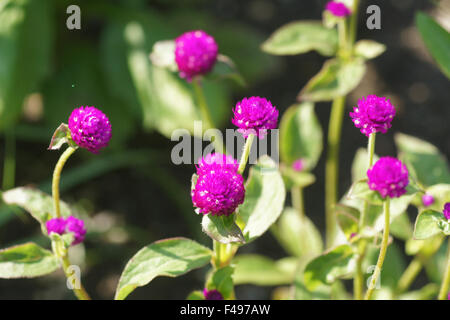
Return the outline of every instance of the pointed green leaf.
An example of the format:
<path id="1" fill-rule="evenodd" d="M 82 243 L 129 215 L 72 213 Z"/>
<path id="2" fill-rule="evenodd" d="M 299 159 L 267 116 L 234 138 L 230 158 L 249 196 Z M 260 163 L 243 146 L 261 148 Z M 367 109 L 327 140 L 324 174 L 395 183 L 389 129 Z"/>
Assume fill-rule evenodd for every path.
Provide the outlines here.
<path id="1" fill-rule="evenodd" d="M 341 229 L 349 240 L 352 235 L 358 233 L 359 227 L 360 211 L 357 209 L 350 206 L 347 206 L 343 204 L 337 204 L 334 209 L 337 219 L 337 221 Z"/>
<path id="2" fill-rule="evenodd" d="M 235 221 L 235 214 L 228 216 L 215 216 L 208 214 L 203 216 L 202 223 L 202 228 L 205 233 L 213 239 L 221 243 L 227 244 L 230 243 L 245 243 L 245 239 L 241 230 Z"/>
<path id="3" fill-rule="evenodd" d="M 335 29 L 329 29 L 323 26 L 321 22 L 311 21 L 296 21 L 283 26 L 274 32 L 262 45 L 262 50 L 268 53 L 276 55 L 295 55 L 308 52 L 308 51 L 315 50 L 321 54 L 327 56 L 332 56 L 337 50 L 338 41 L 337 37 L 337 33 Z"/>
<path id="4" fill-rule="evenodd" d="M 450 225 L 448 221 L 443 216 L 442 212 L 438 212 L 433 210 L 425 210 L 419 214 L 416 220 L 414 234 L 414 239 L 420 240 L 428 238 L 438 234 L 442 232 L 447 235 L 450 234 Z"/>
<path id="5" fill-rule="evenodd" d="M 260 236 L 278 219 L 282 211 L 286 194 L 283 180 L 274 161 L 269 156 L 263 156 L 258 160 L 257 164 L 251 167 L 248 179 L 246 185 L 246 193 L 244 202 L 239 208 L 239 215 L 245 225 L 243 233 L 247 241 L 251 241 Z"/>
<path id="6" fill-rule="evenodd" d="M 283 115 L 280 125 L 280 154 L 283 161 L 291 165 L 295 160 L 302 159 L 305 163 L 305 170 L 312 170 L 316 165 L 322 152 L 323 146 L 323 135 L 321 127 L 317 117 L 314 111 L 314 103 L 302 103 L 290 107 Z"/>
<path id="7" fill-rule="evenodd" d="M 28 187 L 20 187 L 6 191 L 2 194 L 4 202 L 10 205 L 16 205 L 21 207 L 31 214 L 36 220 L 43 224 L 53 216 L 54 210 L 52 197 L 36 189 Z M 60 202 L 62 216 L 67 217 L 70 215 L 70 209 L 68 205 L 61 201 Z"/>
<path id="8" fill-rule="evenodd" d="M 298 171 L 294 170 L 291 166 L 287 166 L 281 163 L 280 167 L 280 171 L 282 175 L 285 186 L 286 189 L 290 189 L 294 186 L 304 188 L 314 183 L 316 180 L 315 176 L 311 172 Z"/>
<path id="9" fill-rule="evenodd" d="M 324 284 L 332 284 L 336 279 L 345 278 L 353 275 L 356 264 L 356 255 L 353 248 L 349 245 L 341 245 L 312 260 L 306 267 L 304 273 L 304 281 L 305 285 L 308 290 L 314 290 Z"/>
<path id="10" fill-rule="evenodd" d="M 234 295 L 233 277 L 234 267 L 230 266 L 226 266 L 216 270 L 212 273 L 207 281 L 206 288 L 210 290 L 214 289 L 220 292 L 225 300 L 230 300 Z"/>
<path id="11" fill-rule="evenodd" d="M 136 253 L 127 264 L 122 273 L 116 292 L 115 300 L 123 300 L 136 288 L 146 285 L 156 277 L 160 276 L 175 277 L 182 275 L 192 270 L 203 266 L 211 261 L 212 251 L 192 240 L 184 238 L 172 238 L 155 242 L 143 248 Z"/>
<path id="12" fill-rule="evenodd" d="M 356 55 L 361 57 L 365 59 L 372 59 L 377 57 L 382 54 L 386 50 L 386 46 L 385 45 L 372 40 L 361 40 L 357 42 L 356 42 L 354 50 Z"/>
<path id="13" fill-rule="evenodd" d="M 366 66 L 363 59 L 357 58 L 349 61 L 344 61 L 337 59 L 327 60 L 319 73 L 310 80 L 300 92 L 297 98 L 298 101 L 330 101 L 338 97 L 347 95 L 350 92 L 359 84 L 363 77 L 366 69 Z"/>
<path id="14" fill-rule="evenodd" d="M 23 244 L 0 250 L 0 278 L 4 278 L 8 279 L 13 278 L 31 278 L 46 275 L 52 273 L 60 267 L 59 259 L 56 257 L 49 251 L 32 242 Z"/>
<path id="15" fill-rule="evenodd" d="M 450 79 L 450 33 L 446 30 L 430 17 L 422 12 L 418 12 L 416 16 L 416 24 L 418 28 L 422 38 L 426 46 L 437 63 L 444 74 Z"/>

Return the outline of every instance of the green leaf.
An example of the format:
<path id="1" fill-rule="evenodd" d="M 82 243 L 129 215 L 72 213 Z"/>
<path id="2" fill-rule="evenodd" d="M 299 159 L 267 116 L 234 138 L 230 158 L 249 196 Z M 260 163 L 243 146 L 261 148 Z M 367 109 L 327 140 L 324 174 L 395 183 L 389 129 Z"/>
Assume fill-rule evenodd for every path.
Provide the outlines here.
<path id="1" fill-rule="evenodd" d="M 398 297 L 399 300 L 431 300 L 435 298 L 439 292 L 439 285 L 432 283 L 430 283 L 421 288 L 421 289 L 408 292 L 403 294 Z"/>
<path id="2" fill-rule="evenodd" d="M 204 295 L 202 291 L 197 290 L 192 292 L 188 295 L 187 300 L 205 300 L 205 299 Z"/>
<path id="3" fill-rule="evenodd" d="M 361 40 L 357 42 L 356 42 L 354 50 L 356 55 L 361 57 L 365 59 L 372 59 L 377 57 L 383 53 L 384 53 L 386 49 L 385 45 L 372 40 Z"/>
<path id="4" fill-rule="evenodd" d="M 425 210 L 419 214 L 416 220 L 414 232 L 414 239 L 420 240 L 428 238 L 438 234 L 442 232 L 448 236 L 450 233 L 450 225 L 448 221 L 443 216 L 442 212 L 438 212 L 433 210 Z"/>
<path id="5" fill-rule="evenodd" d="M 292 283 L 297 266 L 297 258 L 286 258 L 276 261 L 273 260 L 261 255 L 253 254 L 242 254 L 235 257 L 233 261 L 235 267 L 235 271 L 233 275 L 233 278 L 235 285 L 250 284 L 261 286 L 270 286 L 288 284 Z"/>
<path id="6" fill-rule="evenodd" d="M 155 242 L 139 250 L 127 264 L 122 273 L 116 292 L 115 299 L 122 300 L 126 298 L 137 287 L 146 285 L 156 277 L 160 276 L 175 277 L 186 273 L 194 269 L 199 268 L 205 265 L 211 260 L 212 252 L 207 248 L 190 239 L 182 238 L 172 238 Z"/>
<path id="7" fill-rule="evenodd" d="M 279 220 L 276 225 L 273 225 L 272 230 L 276 238 L 287 252 L 292 255 L 300 257 L 305 256 L 315 256 L 321 253 L 323 249 L 323 244 L 321 235 L 311 220 L 307 216 L 300 217 L 296 210 L 288 207 L 283 212 Z"/>
<path id="8" fill-rule="evenodd" d="M 353 275 L 356 264 L 356 255 L 351 245 L 341 245 L 327 252 L 311 261 L 306 267 L 304 273 L 304 282 L 307 289 L 312 291 L 324 284 L 332 284 L 336 279 L 345 278 Z"/>
<path id="9" fill-rule="evenodd" d="M 73 141 L 71 137 L 71 134 L 67 124 L 63 123 L 55 130 L 55 131 L 51 139 L 50 146 L 49 144 L 48 150 L 59 150 L 63 145 L 67 143 L 68 144 L 72 147 L 76 148 L 78 147 Z"/>
<path id="10" fill-rule="evenodd" d="M 337 217 L 337 221 L 341 229 L 344 233 L 349 240 L 352 235 L 358 233 L 359 227 L 360 211 L 357 209 L 350 206 L 347 206 L 343 204 L 337 204 L 334 209 L 334 211 Z"/>
<path id="11" fill-rule="evenodd" d="M 325 27 L 319 21 L 295 21 L 297 22 L 292 22 L 276 30 L 262 45 L 262 50 L 270 54 L 279 55 L 295 55 L 308 52 L 308 51 L 315 50 L 321 54 L 327 56 L 331 56 L 336 53 L 338 44 L 337 33 L 335 29 L 329 29 Z"/>
<path id="12" fill-rule="evenodd" d="M 346 196 L 349 199 L 353 199 L 366 200 L 371 204 L 380 205 L 383 203 L 383 199 L 378 192 L 370 189 L 368 185 L 367 179 L 363 179 L 355 182 L 352 185 Z"/>
<path id="13" fill-rule="evenodd" d="M 437 63 L 444 74 L 450 79 L 450 33 L 447 31 L 430 17 L 422 12 L 418 12 L 416 15 L 416 24 L 418 28 L 422 38 L 426 46 Z"/>
<path id="14" fill-rule="evenodd" d="M 394 236 L 405 241 L 413 237 L 413 228 L 411 223 L 407 214 L 401 214 L 392 220 L 390 227 L 390 233 Z"/>
<path id="15" fill-rule="evenodd" d="M 268 156 L 262 156 L 255 165 L 251 167 L 248 179 L 246 185 L 246 193 L 244 202 L 239 208 L 239 215 L 245 225 L 243 233 L 247 241 L 251 241 L 260 236 L 276 221 L 282 212 L 286 194 L 283 180 L 274 161 Z"/>
<path id="16" fill-rule="evenodd" d="M 437 148 L 431 144 L 418 138 L 402 134 L 395 134 L 395 142 L 399 151 L 399 156 L 407 165 L 411 175 L 419 182 L 427 186 L 441 183 L 450 184 L 450 173 L 447 161 Z"/>
<path id="17" fill-rule="evenodd" d="M 314 183 L 316 180 L 315 176 L 311 173 L 302 171 L 297 171 L 292 168 L 292 166 L 287 166 L 281 163 L 280 167 L 280 171 L 282 175 L 285 185 L 285 189 L 290 189 L 294 186 L 304 188 Z"/>
<path id="18" fill-rule="evenodd" d="M 352 177 L 352 181 L 354 182 L 362 180 L 366 178 L 367 178 L 368 162 L 368 156 L 367 149 L 365 148 L 359 148 L 355 154 L 352 165 L 351 169 Z M 373 162 L 374 164 L 377 160 L 378 162 L 379 157 L 376 155 L 374 155 Z"/>
<path id="19" fill-rule="evenodd" d="M 208 76 L 209 79 L 217 80 L 228 79 L 234 80 L 238 84 L 242 86 L 246 86 L 246 81 L 239 72 L 236 65 L 233 60 L 229 57 L 221 54 L 219 54 L 216 62 L 213 69 Z"/>
<path id="20" fill-rule="evenodd" d="M 0 250 L 0 278 L 4 278 L 8 279 L 15 278 L 31 278 L 46 275 L 52 273 L 60 267 L 59 259 L 54 256 L 51 252 L 31 242 Z"/>
<path id="21" fill-rule="evenodd" d="M 281 120 L 280 127 L 280 154 L 283 161 L 290 164 L 301 158 L 305 162 L 306 170 L 310 170 L 315 167 L 319 159 L 323 149 L 323 135 L 321 127 L 317 117 L 314 111 L 314 103 L 302 103 L 290 107 L 284 114 Z"/>
<path id="22" fill-rule="evenodd" d="M 53 37 L 52 23 L 53 19 L 53 6 L 49 0 L 36 1 L 30 0 L 3 0 L 0 6 L 0 57 L 1 64 L 0 81 L 0 128 L 14 125 L 22 110 L 24 98 L 29 94 L 36 90 L 39 83 L 48 71 Z"/>
<path id="23" fill-rule="evenodd" d="M 227 244 L 232 243 L 245 243 L 245 239 L 242 231 L 236 223 L 235 220 L 235 213 L 229 216 L 214 216 L 210 214 L 204 215 L 202 219 L 202 228 L 205 233 L 213 239 L 221 243 Z"/>
<path id="24" fill-rule="evenodd" d="M 169 70 L 173 72 L 178 72 L 178 67 L 175 61 L 175 40 L 165 40 L 156 42 L 153 46 L 153 49 L 150 55 L 150 59 L 153 65 L 157 67 L 163 68 L 167 68 Z"/>
<path id="25" fill-rule="evenodd" d="M 366 67 L 363 59 L 357 58 L 349 61 L 343 61 L 339 59 L 333 59 L 326 61 L 319 73 L 310 80 L 300 92 L 297 98 L 298 101 L 330 101 L 338 97 L 347 95 L 350 92 L 359 84 L 362 79 L 366 69 Z"/>
<path id="26" fill-rule="evenodd" d="M 6 191 L 2 194 L 4 202 L 10 205 L 16 205 L 21 207 L 31 214 L 39 223 L 43 224 L 53 216 L 54 216 L 53 200 L 51 196 L 46 194 L 39 190 L 28 187 L 20 187 Z M 68 217 L 70 214 L 70 209 L 68 205 L 61 201 L 60 200 L 61 212 L 62 217 Z"/>
<path id="27" fill-rule="evenodd" d="M 216 270 L 212 273 L 207 281 L 206 288 L 209 290 L 215 289 L 220 292 L 225 300 L 233 299 L 232 298 L 234 295 L 233 279 L 232 276 L 234 271 L 234 267 L 229 266 L 225 266 Z"/>

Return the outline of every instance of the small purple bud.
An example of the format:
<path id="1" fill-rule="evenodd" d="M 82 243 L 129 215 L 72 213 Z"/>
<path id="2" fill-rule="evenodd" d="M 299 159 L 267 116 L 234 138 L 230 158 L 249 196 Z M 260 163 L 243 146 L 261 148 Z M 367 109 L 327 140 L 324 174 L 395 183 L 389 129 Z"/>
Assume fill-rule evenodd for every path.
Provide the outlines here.
<path id="1" fill-rule="evenodd" d="M 217 290 L 216 289 L 208 290 L 205 288 L 203 292 L 206 301 L 207 300 L 223 300 L 223 297 L 221 293 Z"/>
<path id="2" fill-rule="evenodd" d="M 265 98 L 253 96 L 249 98 L 245 98 L 237 103 L 233 111 L 234 115 L 232 123 L 238 127 L 238 131 L 242 133 L 245 139 L 251 134 L 255 134 L 259 138 L 264 138 L 268 130 L 277 128 L 278 116 L 279 112 L 275 106 L 273 106 L 271 102 Z"/>
<path id="3" fill-rule="evenodd" d="M 448 220 L 450 220 L 450 202 L 446 202 L 448 203 L 445 203 L 443 213 L 444 217 Z"/>
<path id="4" fill-rule="evenodd" d="M 294 170 L 298 172 L 303 170 L 305 166 L 304 160 L 300 158 L 293 162 L 292 167 Z"/>
<path id="5" fill-rule="evenodd" d="M 434 197 L 430 194 L 427 194 L 427 193 L 422 196 L 422 202 L 425 207 L 427 207 L 433 204 L 435 201 Z"/>
<path id="6" fill-rule="evenodd" d="M 406 188 L 409 183 L 408 170 L 406 166 L 398 159 L 390 157 L 381 157 L 367 172 L 369 189 L 377 191 L 384 198 L 387 196 L 391 198 L 399 197 L 406 193 Z"/>
<path id="7" fill-rule="evenodd" d="M 329 1 L 326 6 L 326 10 L 332 13 L 334 16 L 339 17 L 346 17 L 352 14 L 349 8 L 343 3 L 335 1 Z"/>
<path id="8" fill-rule="evenodd" d="M 86 229 L 84 225 L 84 221 L 80 219 L 78 219 L 72 216 L 69 216 L 66 221 L 67 221 L 67 227 L 66 225 L 67 232 L 72 232 L 74 236 L 74 241 L 73 239 L 72 245 L 75 245 L 80 243 L 83 242 L 86 233 Z"/>
<path id="9" fill-rule="evenodd" d="M 354 238 L 357 234 L 355 233 L 351 233 L 350 238 L 350 239 Z"/>
<path id="10" fill-rule="evenodd" d="M 65 219 L 63 218 L 52 218 L 46 222 L 46 226 L 47 232 L 49 235 L 53 232 L 58 234 L 61 235 L 65 233 L 66 225 L 67 224 Z"/>

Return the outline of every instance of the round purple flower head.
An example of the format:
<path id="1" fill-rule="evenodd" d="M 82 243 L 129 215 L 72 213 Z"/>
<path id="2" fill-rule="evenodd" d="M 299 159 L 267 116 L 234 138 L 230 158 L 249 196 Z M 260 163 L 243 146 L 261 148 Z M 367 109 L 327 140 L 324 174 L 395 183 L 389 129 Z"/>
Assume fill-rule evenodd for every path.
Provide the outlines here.
<path id="1" fill-rule="evenodd" d="M 362 133 L 369 137 L 371 133 L 379 132 L 384 133 L 391 127 L 391 123 L 396 113 L 396 111 L 390 100 L 384 97 L 379 97 L 375 95 L 369 95 L 366 97 L 359 100 L 357 106 L 353 108 L 353 112 L 349 113 L 356 127 L 359 128 Z"/>
<path id="2" fill-rule="evenodd" d="M 75 245 L 80 243 L 83 242 L 86 233 L 86 229 L 84 225 L 84 221 L 80 219 L 78 219 L 72 216 L 69 216 L 66 221 L 67 221 L 67 232 L 72 232 L 74 236 L 74 241 L 73 239 L 72 245 Z"/>
<path id="3" fill-rule="evenodd" d="M 67 224 L 65 219 L 63 218 L 52 218 L 46 222 L 46 225 L 47 233 L 50 234 L 53 232 L 58 234 L 61 235 L 65 233 L 66 225 Z"/>
<path id="4" fill-rule="evenodd" d="M 367 172 L 369 189 L 377 191 L 384 198 L 387 196 L 391 198 L 395 197 L 399 197 L 405 193 L 406 193 L 406 188 L 409 183 L 408 172 L 407 167 L 398 159 L 390 157 L 381 157 Z"/>
<path id="5" fill-rule="evenodd" d="M 435 201 L 434 197 L 430 194 L 427 194 L 427 193 L 422 196 L 422 202 L 425 207 L 427 207 L 433 204 Z"/>
<path id="6" fill-rule="evenodd" d="M 233 213 L 239 205 L 243 203 L 245 194 L 244 182 L 242 176 L 234 170 L 230 170 L 220 166 L 210 168 L 210 170 L 199 175 L 198 179 L 194 188 L 191 192 L 191 195 L 194 206 L 198 208 L 198 212 L 205 214 L 212 213 L 210 214 L 219 216 L 224 215 L 228 216 Z"/>
<path id="7" fill-rule="evenodd" d="M 450 220 L 450 202 L 446 202 L 448 203 L 445 203 L 443 213 L 444 217 L 448 220 Z"/>
<path id="8" fill-rule="evenodd" d="M 185 78 L 190 81 L 194 76 L 207 73 L 212 69 L 217 59 L 218 51 L 218 46 L 213 37 L 201 30 L 193 30 L 185 33 L 175 39 L 175 60 L 178 66 L 180 77 Z"/>
<path id="9" fill-rule="evenodd" d="M 209 290 L 205 288 L 203 292 L 206 301 L 207 300 L 223 300 L 223 296 L 222 295 L 219 291 L 215 289 Z"/>
<path id="10" fill-rule="evenodd" d="M 271 102 L 265 98 L 259 97 L 252 97 L 248 98 L 245 98 L 237 103 L 233 111 L 234 115 L 232 122 L 236 126 L 246 139 L 250 134 L 254 134 L 263 139 L 269 129 L 274 129 L 277 127 L 278 115 L 279 113 L 275 106 L 273 106 Z"/>
<path id="11" fill-rule="evenodd" d="M 335 16 L 338 17 L 346 17 L 352 14 L 349 8 L 343 3 L 335 1 L 331 1 L 326 4 L 326 10 L 330 12 Z"/>
<path id="12" fill-rule="evenodd" d="M 111 138 L 112 133 L 110 121 L 104 113 L 94 107 L 87 106 L 85 107 L 81 106 L 80 108 L 74 109 L 69 118 L 69 127 L 73 141 L 80 147 L 84 148 L 93 153 L 98 153 L 100 149 L 107 146 Z"/>
<path id="13" fill-rule="evenodd" d="M 47 233 L 50 234 L 53 232 L 61 235 L 63 234 L 72 232 L 74 235 L 74 239 L 71 245 L 75 245 L 81 243 L 84 239 L 86 232 L 85 226 L 84 225 L 84 221 L 76 218 L 70 215 L 67 219 L 63 218 L 52 218 L 46 222 Z"/>
<path id="14" fill-rule="evenodd" d="M 219 153 L 213 153 L 199 159 L 197 167 L 197 174 L 200 175 L 208 172 L 217 167 L 221 167 L 228 170 L 237 172 L 239 165 L 236 159 L 235 160 L 232 156 Z"/>
<path id="15" fill-rule="evenodd" d="M 303 170 L 305 166 L 304 160 L 300 158 L 293 162 L 292 167 L 294 170 L 298 172 Z"/>

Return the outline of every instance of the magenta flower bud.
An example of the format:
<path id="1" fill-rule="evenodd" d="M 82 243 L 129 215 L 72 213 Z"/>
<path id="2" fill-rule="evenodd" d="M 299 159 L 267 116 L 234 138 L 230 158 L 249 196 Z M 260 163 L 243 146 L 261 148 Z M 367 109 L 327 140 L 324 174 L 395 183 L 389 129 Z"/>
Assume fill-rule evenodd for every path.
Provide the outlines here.
<path id="1" fill-rule="evenodd" d="M 300 158 L 293 162 L 292 167 L 295 171 L 299 171 L 298 172 L 303 170 L 305 166 L 304 160 Z"/>
<path id="2" fill-rule="evenodd" d="M 219 216 L 224 215 L 228 216 L 234 212 L 239 205 L 243 203 L 245 195 L 245 191 L 243 177 L 235 171 L 218 166 L 210 169 L 210 172 L 204 172 L 199 176 L 195 186 L 191 193 L 193 205 L 198 208 L 198 212 L 205 214 L 211 213 L 210 214 Z"/>
<path id="3" fill-rule="evenodd" d="M 330 12 L 335 16 L 338 17 L 346 17 L 352 14 L 349 8 L 343 3 L 335 1 L 331 1 L 326 4 L 326 10 Z"/>
<path id="4" fill-rule="evenodd" d="M 390 157 L 381 157 L 367 172 L 369 189 L 380 192 L 378 193 L 384 198 L 387 196 L 391 198 L 395 197 L 399 197 L 405 193 L 407 185 L 409 184 L 408 171 L 407 167 L 398 159 Z"/>
<path id="5" fill-rule="evenodd" d="M 378 97 L 375 95 L 369 95 L 365 98 L 363 98 L 358 101 L 358 106 L 354 107 L 350 115 L 356 127 L 359 128 L 362 133 L 369 137 L 371 133 L 379 132 L 384 133 L 391 127 L 391 123 L 396 113 L 396 111 L 390 100 L 384 97 Z"/>
<path id="6" fill-rule="evenodd" d="M 67 232 L 72 232 L 74 236 L 74 241 L 73 239 L 72 245 L 75 245 L 80 243 L 83 242 L 86 233 L 86 229 L 84 224 L 84 220 L 78 219 L 72 216 L 69 216 L 66 221 L 67 221 L 67 225 L 66 228 Z"/>
<path id="7" fill-rule="evenodd" d="M 444 206 L 443 214 L 446 219 L 449 220 L 450 220 L 450 202 L 447 202 Z"/>
<path id="8" fill-rule="evenodd" d="M 197 167 L 197 174 L 200 175 L 208 172 L 212 170 L 213 168 L 220 167 L 224 169 L 232 171 L 237 172 L 239 166 L 238 161 L 231 156 L 219 153 L 213 153 L 199 159 Z"/>
<path id="9" fill-rule="evenodd" d="M 219 291 L 215 289 L 209 290 L 205 288 L 203 292 L 206 301 L 207 300 L 223 300 L 223 296 L 222 295 Z"/>
<path id="10" fill-rule="evenodd" d="M 72 139 L 78 146 L 86 149 L 93 153 L 98 153 L 99 150 L 107 146 L 111 138 L 112 133 L 110 121 L 104 113 L 94 107 L 82 107 L 74 109 L 69 118 L 69 128 L 71 133 Z"/>
<path id="11" fill-rule="evenodd" d="M 430 194 L 427 194 L 427 193 L 422 196 L 422 202 L 425 207 L 427 207 L 433 204 L 435 201 L 434 197 Z"/>
<path id="12" fill-rule="evenodd" d="M 212 36 L 201 30 L 195 30 L 184 33 L 175 39 L 175 60 L 178 66 L 180 77 L 185 78 L 189 81 L 195 76 L 198 75 L 205 74 L 211 71 L 217 59 L 218 51 L 218 45 Z"/>
<path id="13" fill-rule="evenodd" d="M 66 225 L 66 220 L 63 218 L 52 218 L 46 222 L 46 226 L 47 232 L 49 235 L 53 232 L 58 234 L 61 235 L 65 233 Z"/>
<path id="14" fill-rule="evenodd" d="M 247 138 L 249 134 L 254 134 L 263 139 L 268 130 L 277 128 L 278 115 L 279 113 L 275 106 L 273 106 L 271 102 L 265 98 L 255 97 L 245 98 L 237 103 L 233 111 L 234 115 L 232 123 L 237 126 L 245 138 Z"/>

